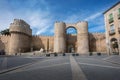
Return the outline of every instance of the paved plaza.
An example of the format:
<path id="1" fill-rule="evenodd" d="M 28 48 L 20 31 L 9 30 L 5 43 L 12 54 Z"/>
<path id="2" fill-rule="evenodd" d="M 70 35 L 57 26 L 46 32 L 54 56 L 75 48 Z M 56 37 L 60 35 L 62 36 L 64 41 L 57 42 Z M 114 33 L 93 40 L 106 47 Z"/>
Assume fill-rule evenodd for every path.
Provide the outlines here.
<path id="1" fill-rule="evenodd" d="M 112 55 L 112 56 L 103 55 L 99 56 L 95 55 L 91 56 L 86 55 L 72 56 L 72 54 L 68 54 L 65 56 L 59 55 L 55 57 L 53 55 L 49 57 L 41 56 L 17 56 L 9 57 L 11 56 L 5 57 L 5 56 L 0 58 L 0 76 L 0 80 L 120 80 L 120 75 L 119 77 L 120 71 L 120 67 L 119 60 L 117 64 L 117 59 L 120 60 L 120 56 L 116 56 Z"/>

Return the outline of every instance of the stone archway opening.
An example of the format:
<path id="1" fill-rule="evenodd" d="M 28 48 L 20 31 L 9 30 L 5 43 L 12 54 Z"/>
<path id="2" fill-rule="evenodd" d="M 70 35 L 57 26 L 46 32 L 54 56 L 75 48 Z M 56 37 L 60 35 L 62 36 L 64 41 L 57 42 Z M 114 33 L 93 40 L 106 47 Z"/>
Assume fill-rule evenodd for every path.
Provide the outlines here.
<path id="1" fill-rule="evenodd" d="M 111 44 L 111 50 L 112 54 L 114 54 L 118 55 L 119 54 L 118 43 L 117 39 L 115 38 L 113 38 L 110 40 Z"/>
<path id="2" fill-rule="evenodd" d="M 77 30 L 74 26 L 70 26 L 66 28 L 66 52 L 69 53 L 73 53 L 77 52 L 77 43 L 76 45 L 77 41 Z"/>

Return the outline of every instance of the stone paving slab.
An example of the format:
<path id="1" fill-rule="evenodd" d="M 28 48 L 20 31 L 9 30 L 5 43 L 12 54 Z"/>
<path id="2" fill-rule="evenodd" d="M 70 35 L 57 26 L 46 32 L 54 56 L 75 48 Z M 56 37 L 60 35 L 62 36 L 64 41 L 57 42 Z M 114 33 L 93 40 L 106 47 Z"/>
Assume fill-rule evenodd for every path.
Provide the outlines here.
<path id="1" fill-rule="evenodd" d="M 103 60 L 111 63 L 120 65 L 120 56 L 118 55 L 111 55 L 113 56 L 109 56 L 105 58 L 103 58 Z"/>
<path id="2" fill-rule="evenodd" d="M 15 57 L 4 57 L 0 58 L 0 71 L 7 69 L 8 69 L 19 66 L 33 62 L 40 60 L 42 60 L 42 58 L 33 58 L 21 57 L 17 57 L 13 56 Z"/>

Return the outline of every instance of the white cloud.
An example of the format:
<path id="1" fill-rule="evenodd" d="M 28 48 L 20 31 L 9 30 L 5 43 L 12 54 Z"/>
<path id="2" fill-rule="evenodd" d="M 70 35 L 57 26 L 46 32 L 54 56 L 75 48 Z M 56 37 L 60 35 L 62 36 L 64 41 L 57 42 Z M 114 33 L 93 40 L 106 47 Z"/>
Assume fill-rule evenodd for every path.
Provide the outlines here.
<path id="1" fill-rule="evenodd" d="M 4 10 L 1 11 L 5 13 L 4 14 L 0 12 L 0 30 L 3 30 L 9 27 L 11 22 L 13 22 L 13 19 L 16 18 L 25 20 L 29 25 L 30 23 L 30 25 L 32 29 L 32 30 L 36 29 L 37 30 L 36 32 L 35 31 L 32 31 L 35 32 L 36 33 L 34 33 L 32 34 L 37 34 L 37 35 L 47 32 L 48 29 L 51 28 L 52 25 L 50 24 L 53 23 L 52 16 L 49 15 L 51 15 L 49 9 L 48 11 L 48 6 L 46 2 L 44 1 L 46 0 L 41 0 L 40 2 L 41 4 L 46 6 L 47 10 L 46 11 L 40 10 L 42 9 L 36 10 L 31 10 L 29 9 L 25 10 L 23 9 L 19 10 L 19 14 L 18 11 L 15 10 L 11 11 L 10 12 L 9 8 L 7 8 Z M 38 0 L 34 0 L 33 2 L 35 2 L 29 6 L 32 7 L 33 7 L 37 4 Z"/>
<path id="2" fill-rule="evenodd" d="M 93 14 L 85 19 L 83 20 L 88 21 L 93 20 L 102 15 L 102 12 L 98 12 L 94 14 Z"/>
<path id="3" fill-rule="evenodd" d="M 47 26 L 48 27 L 44 27 L 37 31 L 36 34 L 37 35 L 41 34 L 47 31 L 49 27 Z"/>
<path id="4" fill-rule="evenodd" d="M 37 34 L 37 35 L 45 33 L 46 32 L 47 34 L 49 30 L 49 33 L 54 33 L 54 26 L 53 28 L 54 20 L 54 14 L 51 14 L 49 7 L 49 4 L 44 0 L 35 0 L 33 1 L 27 0 L 29 3 L 29 7 L 27 10 L 26 8 L 24 9 L 13 10 L 9 8 L 9 5 L 0 11 L 0 30 L 2 30 L 8 27 L 9 27 L 10 23 L 12 22 L 14 18 L 19 18 L 24 20 L 29 24 L 30 24 L 31 27 L 34 33 L 32 34 Z M 100 31 L 100 30 L 105 28 L 101 27 L 99 27 L 103 25 L 103 19 L 99 18 L 98 20 L 98 17 L 102 15 L 102 12 L 98 12 L 96 13 L 86 17 L 86 15 L 89 13 L 83 13 L 87 11 L 83 11 L 80 13 L 81 12 L 75 13 L 74 13 L 71 15 L 67 15 L 66 14 L 66 19 L 62 21 L 73 23 L 75 23 L 80 20 L 86 20 L 90 23 L 88 24 L 96 24 L 96 28 L 91 26 L 89 30 L 92 31 L 97 30 L 95 31 Z M 36 6 L 39 1 L 43 6 L 44 4 L 44 9 L 46 10 L 40 9 L 42 8 L 35 10 L 31 10 L 31 8 Z M 10 4 L 6 2 L 4 5 L 1 6 L 0 4 L 0 7 L 7 5 L 6 4 Z M 62 19 L 65 18 L 65 17 L 62 17 Z M 11 10 L 13 11 L 10 11 Z M 34 31 L 35 30 L 37 31 Z"/>
<path id="5" fill-rule="evenodd" d="M 88 21 L 89 27 L 89 31 L 92 32 L 104 32 L 105 31 L 104 22 L 104 18 L 102 14 L 103 13 L 103 9 L 102 11 L 98 11 L 98 12 L 91 15 L 84 19 L 86 21 Z"/>
<path id="6" fill-rule="evenodd" d="M 50 23 L 51 24 L 53 22 L 51 17 L 46 17 L 50 14 L 46 14 L 43 12 L 39 12 L 35 11 L 37 12 L 29 12 L 29 14 L 27 13 L 28 14 L 24 14 L 24 16 L 15 14 L 16 13 L 11 13 L 11 14 L 7 16 L 1 17 L 0 23 L 1 27 L 0 25 L 0 30 L 6 29 L 10 24 L 13 20 L 15 18 L 20 18 L 24 20 L 29 24 L 30 24 L 31 28 L 34 30 L 35 27 L 37 30 L 37 32 L 32 34 L 37 34 L 38 35 L 44 33 L 42 32 L 46 32 L 49 27 L 51 27 Z M 9 11 L 8 13 L 10 13 Z"/>
<path id="7" fill-rule="evenodd" d="M 35 29 L 33 28 L 37 29 L 37 32 L 33 34 L 39 35 L 48 31 L 48 29 L 52 27 L 51 23 L 53 23 L 52 17 L 47 17 L 51 14 L 46 12 L 46 13 L 39 11 L 41 12 L 31 12 L 29 15 L 28 13 L 26 18 L 25 16 L 25 20 L 27 20 L 33 30 Z"/>
<path id="8" fill-rule="evenodd" d="M 70 23 L 75 23 L 79 21 L 83 20 L 83 19 L 85 16 L 85 14 L 77 13 L 73 13 L 72 15 L 68 15 L 64 21 Z"/>
<path id="9" fill-rule="evenodd" d="M 73 15 L 68 16 L 66 20 L 63 21 L 68 22 L 70 22 L 75 23 L 80 20 L 87 21 L 88 21 L 89 26 L 87 27 L 89 27 L 89 31 L 92 32 L 100 32 L 105 30 L 104 25 L 104 21 L 102 13 L 103 13 L 103 10 L 102 10 L 100 11 L 99 11 L 90 15 L 91 16 L 86 16 L 88 13 L 87 12 L 83 15 L 82 15 L 79 13 L 77 13 Z"/>
<path id="10" fill-rule="evenodd" d="M 6 29 L 7 27 L 8 29 L 13 18 L 13 14 L 11 12 L 5 11 L 3 15 L 3 13 L 1 14 L 0 15 L 0 31 Z"/>

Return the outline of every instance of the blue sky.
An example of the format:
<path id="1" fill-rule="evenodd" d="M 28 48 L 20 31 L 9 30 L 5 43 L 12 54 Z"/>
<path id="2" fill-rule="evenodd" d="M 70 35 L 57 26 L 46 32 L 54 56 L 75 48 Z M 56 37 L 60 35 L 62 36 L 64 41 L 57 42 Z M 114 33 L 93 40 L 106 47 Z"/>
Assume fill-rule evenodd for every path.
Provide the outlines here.
<path id="1" fill-rule="evenodd" d="M 1 30 L 5 29 L 9 27 L 10 23 L 12 23 L 14 18 L 22 19 L 26 21 L 31 26 L 34 35 L 53 35 L 54 33 L 54 22 L 57 21 L 63 21 L 67 23 L 74 23 L 80 21 L 88 21 L 89 27 L 89 32 L 103 32 L 105 31 L 104 26 L 104 17 L 102 13 L 117 2 L 120 0 L 0 0 L 0 30 Z"/>

